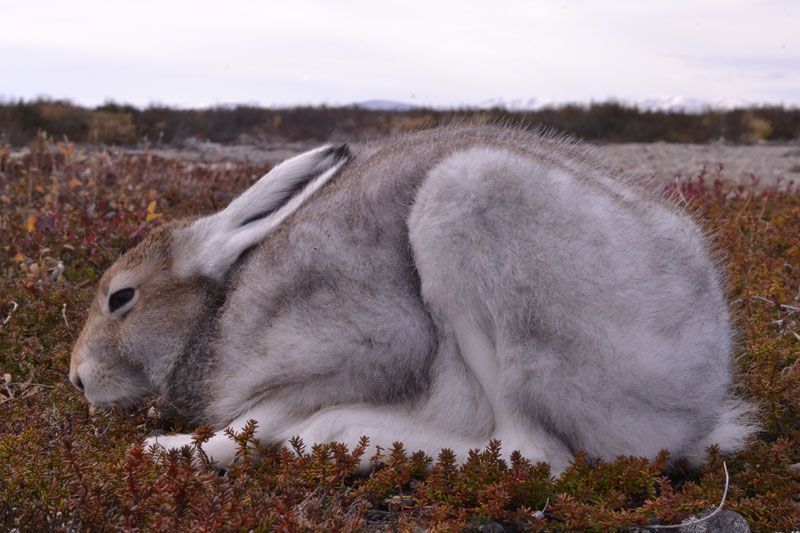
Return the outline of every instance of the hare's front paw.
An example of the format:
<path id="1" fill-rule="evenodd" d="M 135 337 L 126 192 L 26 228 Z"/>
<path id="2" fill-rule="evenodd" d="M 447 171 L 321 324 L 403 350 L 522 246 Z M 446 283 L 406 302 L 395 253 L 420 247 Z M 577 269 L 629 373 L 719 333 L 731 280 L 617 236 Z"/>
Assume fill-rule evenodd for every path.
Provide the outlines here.
<path id="1" fill-rule="evenodd" d="M 148 437 L 144 442 L 145 450 L 154 451 L 154 456 L 165 452 L 171 449 L 180 449 L 185 446 L 193 446 L 193 436 L 190 434 L 176 434 L 174 435 L 160 435 Z"/>

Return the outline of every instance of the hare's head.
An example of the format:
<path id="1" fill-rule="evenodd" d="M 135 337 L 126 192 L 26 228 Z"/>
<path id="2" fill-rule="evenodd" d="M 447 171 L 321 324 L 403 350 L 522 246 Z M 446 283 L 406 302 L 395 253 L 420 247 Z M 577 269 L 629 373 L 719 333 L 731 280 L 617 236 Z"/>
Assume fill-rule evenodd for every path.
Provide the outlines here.
<path id="1" fill-rule="evenodd" d="M 120 257 L 102 277 L 84 327 L 73 349 L 70 367 L 70 379 L 93 404 L 129 406 L 149 395 L 163 393 L 176 364 L 187 364 L 180 356 L 197 345 L 197 341 L 211 326 L 211 320 L 225 290 L 226 276 L 237 259 L 248 249 L 260 242 L 334 175 L 350 156 L 346 146 L 325 146 L 293 158 L 276 167 L 222 211 L 196 220 L 171 222 L 155 229 L 143 241 Z"/>
<path id="2" fill-rule="evenodd" d="M 197 327 L 212 302 L 216 287 L 209 279 L 199 276 L 181 278 L 172 272 L 174 238 L 189 226 L 179 222 L 165 225 L 154 230 L 143 241 L 120 257 L 101 278 L 83 330 L 73 350 L 70 368 L 70 380 L 83 391 L 92 403 L 127 405 L 133 404 L 151 391 L 158 392 L 179 356 L 197 333 Z"/>

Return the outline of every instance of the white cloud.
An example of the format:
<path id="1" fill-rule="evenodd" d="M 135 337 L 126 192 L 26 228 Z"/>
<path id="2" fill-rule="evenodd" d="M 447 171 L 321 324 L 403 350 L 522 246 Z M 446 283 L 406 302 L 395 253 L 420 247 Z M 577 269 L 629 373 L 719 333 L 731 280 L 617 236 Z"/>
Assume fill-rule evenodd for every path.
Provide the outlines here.
<path id="1" fill-rule="evenodd" d="M 628 100 L 680 96 L 711 100 L 732 99 L 800 104 L 800 35 L 795 26 L 800 17 L 800 1 L 678 0 L 667 2 L 565 0 L 468 2 L 444 1 L 333 2 L 301 0 L 291 2 L 227 1 L 114 1 L 72 0 L 68 2 L 0 2 L 5 27 L 0 35 L 0 95 L 29 98 L 43 93 L 92 105 L 110 99 L 144 105 L 154 101 L 188 106 L 227 102 L 258 102 L 263 104 L 342 103 L 379 98 L 440 105 L 480 102 L 494 97 L 565 101 L 603 100 L 612 97 Z"/>

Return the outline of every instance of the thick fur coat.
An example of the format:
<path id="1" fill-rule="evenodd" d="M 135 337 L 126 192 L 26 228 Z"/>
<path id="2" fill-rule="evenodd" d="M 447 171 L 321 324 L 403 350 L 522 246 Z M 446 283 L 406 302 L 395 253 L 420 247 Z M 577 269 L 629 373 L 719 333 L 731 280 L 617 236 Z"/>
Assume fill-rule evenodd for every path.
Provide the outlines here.
<path id="1" fill-rule="evenodd" d="M 71 377 L 94 403 L 133 403 L 149 393 L 160 394 L 173 414 L 192 422 L 236 429 L 255 418 L 261 440 L 283 442 L 297 434 L 309 443 L 335 440 L 354 445 L 362 434 L 384 448 L 397 441 L 434 455 L 447 446 L 464 459 L 468 450 L 500 438 L 507 453 L 513 450 L 562 470 L 578 450 L 607 459 L 621 454 L 654 457 L 662 448 L 700 463 L 706 447 L 717 442 L 723 451 L 737 450 L 751 431 L 746 404 L 732 397 L 732 333 L 719 270 L 711 259 L 708 240 L 688 216 L 629 181 L 617 179 L 581 147 L 560 138 L 496 127 L 450 127 L 419 132 L 355 147 L 322 147 L 281 164 L 219 214 L 167 224 L 125 255 L 105 275 L 72 358 Z M 224 464 L 232 459 L 235 446 L 220 430 L 205 446 L 206 452 Z M 148 443 L 171 447 L 191 443 L 187 434 L 149 439 Z"/>

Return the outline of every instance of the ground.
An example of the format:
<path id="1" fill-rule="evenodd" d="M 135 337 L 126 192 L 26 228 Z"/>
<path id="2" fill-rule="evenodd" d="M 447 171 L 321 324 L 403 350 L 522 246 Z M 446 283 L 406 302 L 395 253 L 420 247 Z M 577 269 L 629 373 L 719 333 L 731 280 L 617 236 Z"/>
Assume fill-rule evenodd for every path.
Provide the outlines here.
<path id="1" fill-rule="evenodd" d="M 800 182 L 800 143 L 767 143 L 748 145 L 734 145 L 721 143 L 707 144 L 657 143 L 602 143 L 593 146 L 601 156 L 617 163 L 622 168 L 645 177 L 651 177 L 657 181 L 671 183 L 676 179 L 684 181 L 695 178 L 704 168 L 713 178 L 720 177 L 728 184 L 749 186 L 754 178 L 759 181 L 759 188 L 774 186 L 784 186 L 791 181 Z M 128 149 L 129 154 L 152 154 L 166 158 L 199 162 L 226 162 L 234 161 L 253 164 L 274 164 L 319 144 L 318 142 L 299 141 L 293 142 L 279 141 L 248 144 L 222 144 L 194 141 L 187 141 L 178 146 Z M 349 141 L 344 138 L 336 141 Z"/>
<path id="2" fill-rule="evenodd" d="M 551 476 L 548 467 L 515 455 L 509 463 L 499 460 L 498 443 L 488 444 L 460 468 L 446 450 L 433 459 L 398 446 L 385 452 L 369 475 L 353 474 L 361 450 L 347 450 L 338 445 L 263 449 L 254 456 L 247 431 L 235 437 L 241 442 L 241 459 L 224 474 L 202 461 L 192 462 L 190 449 L 154 460 L 138 443 L 160 425 L 157 409 L 148 404 L 133 412 L 94 412 L 67 380 L 69 351 L 80 329 L 98 277 L 114 258 L 165 219 L 218 209 L 280 159 L 307 147 L 303 142 L 264 149 L 202 145 L 177 150 L 109 150 L 56 143 L 42 137 L 23 152 L 0 149 L 0 529 L 43 530 L 84 528 L 197 529 L 413 529 L 418 526 L 443 530 L 474 528 L 493 521 L 509 529 L 616 529 L 653 524 L 672 524 L 717 506 L 724 488 L 723 460 L 731 475 L 726 507 L 743 515 L 754 530 L 791 530 L 800 527 L 800 307 L 800 198 L 797 187 L 788 183 L 797 173 L 800 156 L 797 146 L 604 145 L 598 149 L 616 157 L 622 168 L 637 169 L 670 185 L 664 193 L 684 204 L 711 233 L 725 258 L 730 305 L 739 334 L 735 356 L 742 395 L 758 404 L 763 429 L 741 454 L 722 457 L 712 448 L 708 465 L 695 472 L 679 465 L 668 469 L 665 454 L 656 461 L 622 457 L 611 463 L 590 462 L 580 455 L 558 479 Z M 196 438 L 205 439 L 208 428 L 199 428 Z"/>

